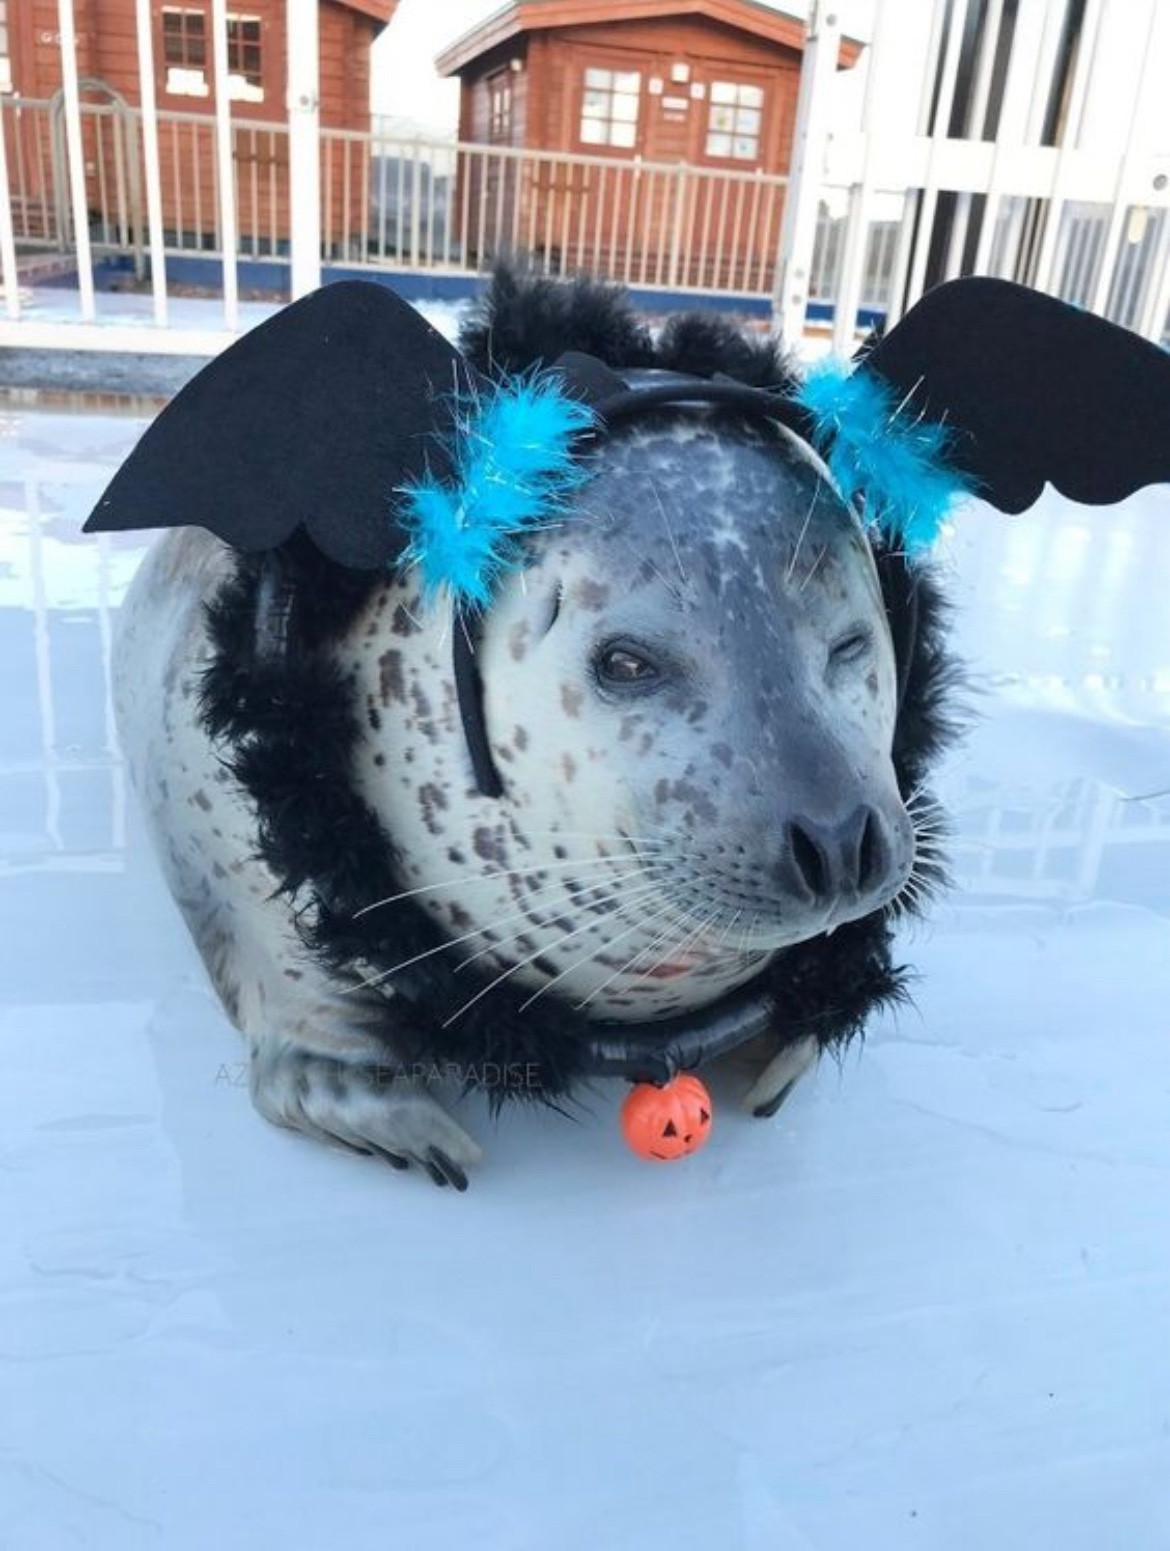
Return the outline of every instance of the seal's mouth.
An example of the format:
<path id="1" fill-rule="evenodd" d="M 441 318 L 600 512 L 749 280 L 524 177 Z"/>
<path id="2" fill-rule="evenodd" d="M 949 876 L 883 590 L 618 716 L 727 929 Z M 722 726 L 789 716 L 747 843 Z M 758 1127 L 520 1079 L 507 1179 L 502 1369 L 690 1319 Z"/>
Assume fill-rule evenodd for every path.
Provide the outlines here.
<path id="1" fill-rule="evenodd" d="M 658 964 L 639 973 L 639 978 L 648 980 L 661 981 L 669 981 L 682 978 L 693 972 L 697 961 L 689 960 L 687 961 L 675 961 Z"/>

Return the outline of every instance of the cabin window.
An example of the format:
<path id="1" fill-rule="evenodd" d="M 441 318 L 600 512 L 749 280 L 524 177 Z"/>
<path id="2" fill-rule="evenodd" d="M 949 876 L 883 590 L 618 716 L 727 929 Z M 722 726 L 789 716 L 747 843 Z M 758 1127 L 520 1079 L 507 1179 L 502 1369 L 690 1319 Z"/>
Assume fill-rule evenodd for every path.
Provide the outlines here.
<path id="1" fill-rule="evenodd" d="M 11 92 L 13 88 L 8 27 L 7 0 L 0 0 L 0 92 Z"/>
<path id="2" fill-rule="evenodd" d="M 705 149 L 707 157 L 757 162 L 759 158 L 764 94 L 762 87 L 741 83 L 715 81 L 710 84 L 707 131 Z"/>
<path id="3" fill-rule="evenodd" d="M 207 55 L 206 16 L 203 10 L 164 8 L 162 12 L 163 49 L 166 72 L 166 91 L 173 95 L 206 97 L 209 93 L 207 78 Z"/>
<path id="4" fill-rule="evenodd" d="M 494 142 L 507 142 L 512 138 L 513 118 L 513 93 L 511 72 L 503 71 L 489 78 L 487 85 L 489 97 L 489 139 Z"/>
<path id="5" fill-rule="evenodd" d="M 587 68 L 584 73 L 584 87 L 580 126 L 581 144 L 627 148 L 636 147 L 640 100 L 641 76 L 639 72 L 627 72 L 598 68 Z"/>
<path id="6" fill-rule="evenodd" d="M 166 73 L 166 90 L 170 95 L 204 97 L 210 96 L 211 51 L 209 19 L 205 10 L 190 8 L 164 8 L 162 12 L 163 54 Z M 227 18 L 227 59 L 229 95 L 234 100 L 258 103 L 264 100 L 262 60 L 261 19 L 257 16 L 229 14 Z"/>
<path id="7" fill-rule="evenodd" d="M 262 102 L 264 98 L 261 45 L 261 20 L 258 16 L 229 15 L 227 19 L 229 92 L 232 99 L 252 102 Z"/>

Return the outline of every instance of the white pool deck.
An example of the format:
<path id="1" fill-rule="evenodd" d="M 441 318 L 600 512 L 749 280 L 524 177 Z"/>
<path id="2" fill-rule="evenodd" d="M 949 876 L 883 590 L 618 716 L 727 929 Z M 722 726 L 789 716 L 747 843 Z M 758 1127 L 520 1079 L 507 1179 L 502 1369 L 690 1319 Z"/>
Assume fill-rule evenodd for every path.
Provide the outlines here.
<path id="1" fill-rule="evenodd" d="M 255 1117 L 240 1079 L 240 1052 L 137 829 L 111 736 L 106 675 L 109 625 L 144 542 L 82 539 L 80 524 L 144 423 L 122 417 L 0 409 L 0 1543 L 5 1551 L 369 1547 L 373 1551 L 643 1551 L 648 1544 L 713 1551 L 1166 1551 L 1170 1525 L 1170 490 L 1148 491 L 1111 510 L 1081 509 L 1051 495 L 1021 519 L 969 507 L 942 555 L 959 608 L 956 633 L 982 689 L 980 724 L 939 781 L 956 820 L 959 888 L 904 945 L 920 975 L 915 1010 L 879 1022 L 840 1068 L 826 1062 L 770 1124 L 742 1118 L 723 1102 L 708 1150 L 673 1168 L 640 1164 L 619 1143 L 616 1086 L 576 1125 L 553 1114 L 509 1113 L 498 1127 L 467 1106 L 487 1157 L 465 1196 L 283 1134 Z"/>

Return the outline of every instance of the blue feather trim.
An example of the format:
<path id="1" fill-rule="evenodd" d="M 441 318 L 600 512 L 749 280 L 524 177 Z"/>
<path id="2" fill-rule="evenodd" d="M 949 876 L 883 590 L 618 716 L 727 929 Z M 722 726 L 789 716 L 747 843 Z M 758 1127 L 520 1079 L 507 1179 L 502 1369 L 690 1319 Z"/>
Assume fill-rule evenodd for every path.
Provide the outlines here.
<path id="1" fill-rule="evenodd" d="M 400 564 L 418 566 L 428 602 L 447 589 L 458 603 L 475 608 L 485 608 L 501 575 L 523 565 L 523 535 L 557 520 L 569 495 L 589 477 L 574 453 L 574 441 L 596 424 L 589 408 L 564 394 L 556 377 L 532 375 L 458 402 L 449 445 L 456 483 L 445 484 L 429 476 L 403 488 L 399 517 L 409 541 Z"/>
<path id="2" fill-rule="evenodd" d="M 954 501 L 972 489 L 966 476 L 946 464 L 953 436 L 946 425 L 916 416 L 912 402 L 896 403 L 892 389 L 879 377 L 863 368 L 852 372 L 838 361 L 827 361 L 814 366 L 794 397 L 813 422 L 813 444 L 824 458 L 846 501 L 862 497 L 864 517 L 913 558 L 934 543 Z"/>

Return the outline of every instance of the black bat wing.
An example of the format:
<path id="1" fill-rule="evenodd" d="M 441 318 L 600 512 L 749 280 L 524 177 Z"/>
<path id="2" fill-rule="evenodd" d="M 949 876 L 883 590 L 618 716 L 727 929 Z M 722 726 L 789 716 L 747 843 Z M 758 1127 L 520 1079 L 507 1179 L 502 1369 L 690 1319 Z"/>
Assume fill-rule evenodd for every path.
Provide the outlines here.
<path id="1" fill-rule="evenodd" d="M 441 437 L 457 392 L 469 389 L 472 374 L 455 348 L 393 292 L 375 282 L 336 282 L 296 302 L 244 336 L 193 378 L 154 421 L 111 482 L 86 524 L 87 532 L 198 525 L 244 552 L 274 549 L 302 528 L 325 555 L 350 567 L 374 567 L 393 559 L 404 545 L 393 516 L 396 489 L 428 468 L 446 472 Z"/>
<path id="2" fill-rule="evenodd" d="M 957 432 L 952 461 L 975 479 L 978 494 L 1004 512 L 1022 512 L 1036 500 L 1047 481 L 1073 501 L 1110 505 L 1146 485 L 1170 481 L 1170 354 L 1125 329 L 1028 288 L 995 279 L 972 278 L 947 283 L 928 293 L 865 358 L 862 368 L 882 375 L 908 412 L 947 422 Z"/>

